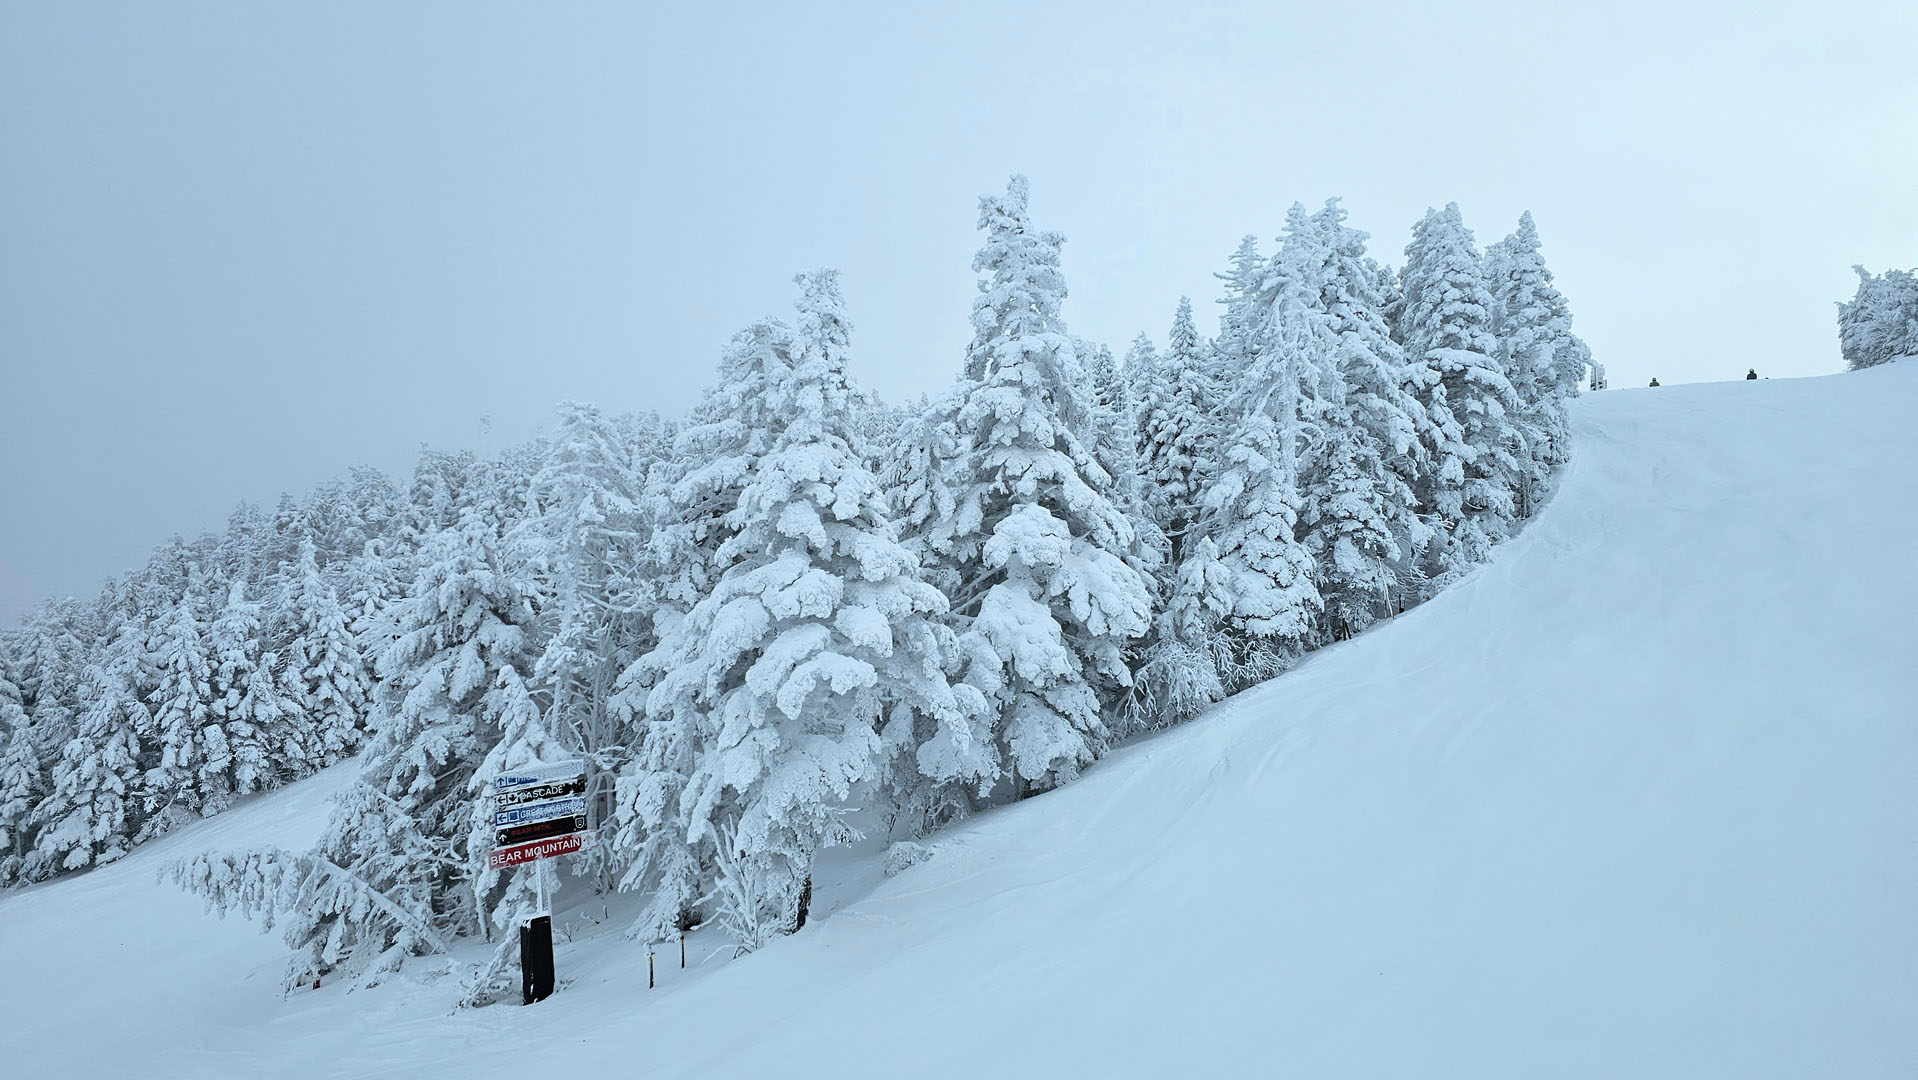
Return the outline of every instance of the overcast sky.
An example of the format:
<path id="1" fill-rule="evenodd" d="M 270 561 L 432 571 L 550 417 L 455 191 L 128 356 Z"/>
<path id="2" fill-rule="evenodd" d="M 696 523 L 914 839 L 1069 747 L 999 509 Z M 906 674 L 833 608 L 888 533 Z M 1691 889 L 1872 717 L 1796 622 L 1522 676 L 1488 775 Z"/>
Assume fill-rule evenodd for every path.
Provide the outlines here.
<path id="1" fill-rule="evenodd" d="M 1410 225 L 1427 207 L 1457 200 L 1483 245 L 1531 209 L 1581 332 L 1619 386 L 1836 371 L 1833 302 L 1852 294 L 1851 266 L 1918 265 L 1918 4 L 1286 4 L 876 5 L 808 16 L 782 4 L 37 4 L 0 2 L 0 621 L 51 593 L 90 593 L 169 534 L 217 528 L 238 499 L 269 501 L 361 462 L 403 472 L 420 444 L 487 446 L 534 431 L 562 398 L 678 413 L 692 403 L 730 332 L 759 314 L 788 312 L 795 270 L 839 266 L 854 323 L 857 375 L 890 398 L 948 383 L 966 340 L 977 195 L 1028 173 L 1037 221 L 1065 233 L 1071 329 L 1121 349 L 1141 329 L 1162 339 L 1179 295 L 1191 293 L 1209 327 L 1218 271 L 1242 234 L 1277 235 L 1288 204 L 1340 195 L 1382 259 L 1399 263 Z"/>

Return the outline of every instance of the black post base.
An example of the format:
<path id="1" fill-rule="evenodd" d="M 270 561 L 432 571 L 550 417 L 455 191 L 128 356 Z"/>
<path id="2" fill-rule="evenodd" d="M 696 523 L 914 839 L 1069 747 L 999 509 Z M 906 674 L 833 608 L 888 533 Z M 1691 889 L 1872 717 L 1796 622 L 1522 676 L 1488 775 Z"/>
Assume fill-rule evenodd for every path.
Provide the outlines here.
<path id="1" fill-rule="evenodd" d="M 524 1004 L 529 1005 L 549 997 L 554 988 L 555 972 L 551 919 L 547 916 L 541 916 L 520 925 L 520 950 Z"/>

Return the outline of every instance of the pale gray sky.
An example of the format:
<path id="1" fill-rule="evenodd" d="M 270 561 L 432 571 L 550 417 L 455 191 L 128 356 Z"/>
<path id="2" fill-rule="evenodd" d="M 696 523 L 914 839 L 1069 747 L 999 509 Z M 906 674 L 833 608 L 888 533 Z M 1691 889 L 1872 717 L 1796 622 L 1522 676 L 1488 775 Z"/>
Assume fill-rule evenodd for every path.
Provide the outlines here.
<path id="1" fill-rule="evenodd" d="M 1039 222 L 1065 232 L 1072 329 L 1121 349 L 1142 328 L 1161 338 L 1182 292 L 1210 319 L 1213 278 L 1242 234 L 1276 235 L 1287 204 L 1340 194 L 1381 257 L 1396 264 L 1414 218 L 1454 199 L 1485 244 L 1531 208 L 1583 335 L 1620 386 L 1837 370 L 1832 302 L 1852 292 L 1850 265 L 1918 265 L 1918 3 L 1492 4 L 875 4 L 804 15 L 790 5 L 496 4 L 40 4 L 0 1 L 0 620 L 50 592 L 90 592 L 170 533 L 216 528 L 239 498 L 267 501 L 361 462 L 403 472 L 419 444 L 476 445 L 486 415 L 501 439 L 531 432 L 560 398 L 677 412 L 694 400 L 729 332 L 759 314 L 787 312 L 796 269 L 838 265 L 852 311 L 858 376 L 889 397 L 939 388 L 956 372 L 967 333 L 976 196 L 1027 172 Z"/>

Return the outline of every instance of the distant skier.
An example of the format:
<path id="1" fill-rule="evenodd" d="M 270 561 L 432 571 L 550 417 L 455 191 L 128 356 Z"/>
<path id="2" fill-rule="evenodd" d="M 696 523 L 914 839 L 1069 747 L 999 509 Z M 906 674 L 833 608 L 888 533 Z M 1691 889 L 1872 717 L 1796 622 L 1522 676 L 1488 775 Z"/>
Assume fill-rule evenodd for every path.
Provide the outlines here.
<path id="1" fill-rule="evenodd" d="M 1750 368 L 1745 378 L 1749 381 L 1758 379 L 1758 376 L 1756 375 L 1755 368 Z"/>
<path id="2" fill-rule="evenodd" d="M 1656 387 L 1660 386 L 1660 382 L 1654 376 L 1651 380 L 1649 385 L 1652 387 Z"/>

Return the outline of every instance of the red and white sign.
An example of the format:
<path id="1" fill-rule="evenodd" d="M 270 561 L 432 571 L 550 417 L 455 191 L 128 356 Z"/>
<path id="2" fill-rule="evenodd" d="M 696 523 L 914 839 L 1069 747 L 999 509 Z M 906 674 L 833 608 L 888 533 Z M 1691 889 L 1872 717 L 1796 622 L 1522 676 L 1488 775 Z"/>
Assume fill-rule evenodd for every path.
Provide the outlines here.
<path id="1" fill-rule="evenodd" d="M 574 853 L 586 847 L 592 834 L 580 831 L 566 835 L 492 850 L 488 860 L 488 868 L 495 870 L 553 857 Z"/>

